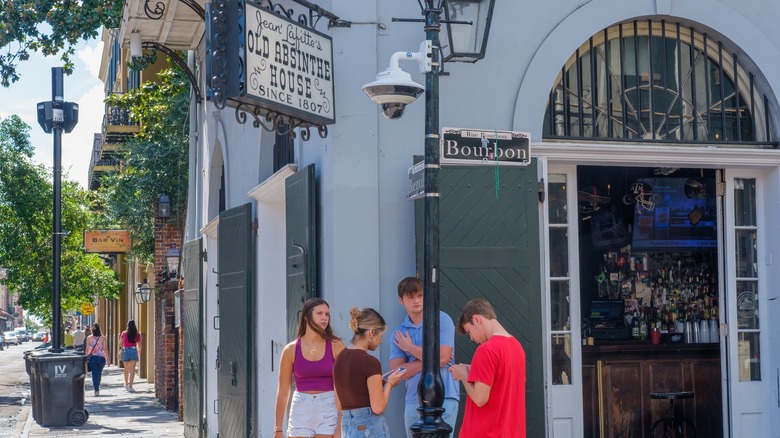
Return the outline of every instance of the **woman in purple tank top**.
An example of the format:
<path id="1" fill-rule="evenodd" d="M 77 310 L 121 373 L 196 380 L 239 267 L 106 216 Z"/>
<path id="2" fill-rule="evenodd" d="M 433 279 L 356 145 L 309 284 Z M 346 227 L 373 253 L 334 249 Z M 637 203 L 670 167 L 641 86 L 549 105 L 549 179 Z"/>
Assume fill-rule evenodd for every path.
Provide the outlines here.
<path id="1" fill-rule="evenodd" d="M 284 347 L 280 360 L 278 384 L 275 411 L 274 438 L 285 437 L 315 437 L 319 438 L 340 436 L 340 424 L 336 397 L 333 384 L 333 365 L 337 356 L 345 347 L 342 341 L 334 334 L 330 324 L 330 310 L 327 302 L 319 298 L 311 298 L 304 303 L 298 327 L 297 339 Z M 290 397 L 293 380 L 296 388 L 292 395 L 286 435 L 282 425 Z"/>

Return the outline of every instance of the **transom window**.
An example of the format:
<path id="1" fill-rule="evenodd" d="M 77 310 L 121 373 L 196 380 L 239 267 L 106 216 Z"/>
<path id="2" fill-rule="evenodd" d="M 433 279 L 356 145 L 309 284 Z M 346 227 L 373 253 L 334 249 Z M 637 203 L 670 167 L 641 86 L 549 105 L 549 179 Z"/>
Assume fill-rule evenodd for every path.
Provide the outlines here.
<path id="1" fill-rule="evenodd" d="M 757 77 L 743 67 L 736 53 L 730 53 L 720 41 L 677 23 L 649 20 L 618 24 L 594 35 L 571 56 L 562 69 L 551 92 L 545 117 L 544 138 L 610 139 L 636 142 L 715 143 L 743 144 L 755 147 L 777 147 L 770 136 L 768 100 L 757 85 Z"/>

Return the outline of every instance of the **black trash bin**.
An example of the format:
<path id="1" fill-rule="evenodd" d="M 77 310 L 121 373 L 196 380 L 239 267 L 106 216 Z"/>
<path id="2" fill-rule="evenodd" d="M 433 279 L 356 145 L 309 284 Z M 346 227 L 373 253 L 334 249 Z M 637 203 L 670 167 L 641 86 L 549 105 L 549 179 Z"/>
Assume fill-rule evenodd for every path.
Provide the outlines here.
<path id="1" fill-rule="evenodd" d="M 67 426 L 79 426 L 84 424 L 88 418 L 88 414 L 84 407 L 85 356 L 71 352 L 47 353 L 38 355 L 32 354 L 33 372 L 38 380 L 40 400 L 38 418 L 34 418 L 38 424 L 48 427 Z"/>
<path id="2" fill-rule="evenodd" d="M 33 419 L 38 421 L 40 413 L 40 404 L 41 398 L 39 380 L 35 372 L 33 351 L 26 351 L 24 355 L 26 372 L 30 378 L 30 385 L 31 397 L 30 395 Z"/>

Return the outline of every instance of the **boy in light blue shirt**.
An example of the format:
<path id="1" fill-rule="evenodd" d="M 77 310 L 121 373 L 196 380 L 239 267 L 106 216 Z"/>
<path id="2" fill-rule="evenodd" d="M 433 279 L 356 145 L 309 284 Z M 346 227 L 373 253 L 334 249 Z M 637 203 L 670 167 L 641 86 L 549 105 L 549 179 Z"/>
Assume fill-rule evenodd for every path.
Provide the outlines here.
<path id="1" fill-rule="evenodd" d="M 423 282 L 417 277 L 406 277 L 398 283 L 398 297 L 400 304 L 404 306 L 407 316 L 403 322 L 393 330 L 391 337 L 393 341 L 390 354 L 390 365 L 391 369 L 402 366 L 408 369 L 402 378 L 406 380 L 406 391 L 404 417 L 407 437 L 412 438 L 412 434 L 409 428 L 420 419 L 417 410 L 419 404 L 417 391 L 422 367 L 422 351 L 423 329 L 422 325 L 423 309 Z M 455 328 L 452 320 L 445 312 L 440 312 L 440 373 L 445 391 L 445 399 L 442 407 L 446 410 L 441 418 L 454 429 L 457 417 L 459 398 L 459 389 L 458 382 L 454 380 L 448 370 L 450 366 L 454 364 L 454 342 Z"/>

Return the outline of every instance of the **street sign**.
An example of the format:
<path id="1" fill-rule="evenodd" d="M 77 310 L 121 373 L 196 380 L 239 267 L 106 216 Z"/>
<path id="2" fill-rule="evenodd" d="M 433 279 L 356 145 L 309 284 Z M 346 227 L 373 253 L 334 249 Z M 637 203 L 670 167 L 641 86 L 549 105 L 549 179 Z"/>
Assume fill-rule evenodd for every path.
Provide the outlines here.
<path id="1" fill-rule="evenodd" d="M 421 198 L 425 196 L 425 163 L 422 161 L 410 167 L 408 171 L 408 177 L 407 198 L 412 200 Z"/>
<path id="2" fill-rule="evenodd" d="M 93 313 L 94 311 L 94 307 L 93 305 L 89 303 L 84 303 L 80 308 L 81 314 L 87 316 Z"/>
<path id="3" fill-rule="evenodd" d="M 443 128 L 440 145 L 440 164 L 445 165 L 470 165 L 491 164 L 521 166 L 527 166 L 531 161 L 530 138 L 530 133 L 517 131 L 506 131 L 454 128 Z"/>

